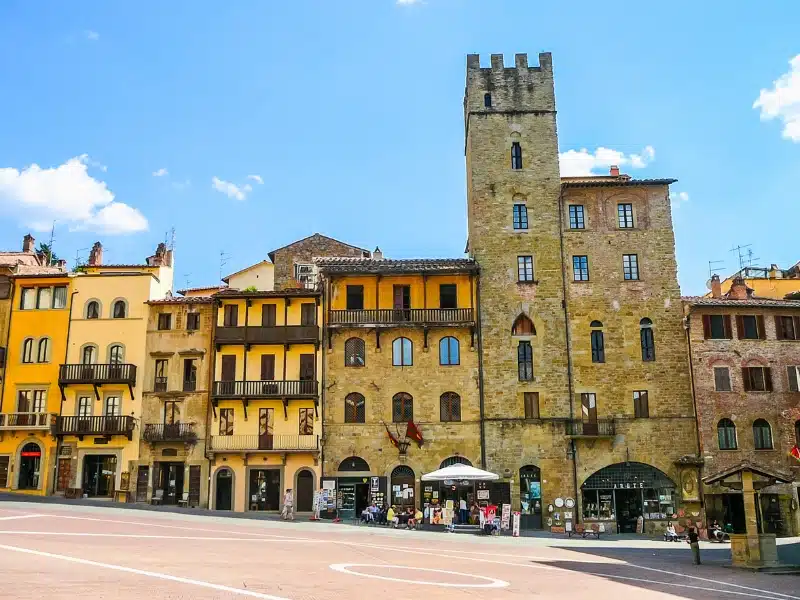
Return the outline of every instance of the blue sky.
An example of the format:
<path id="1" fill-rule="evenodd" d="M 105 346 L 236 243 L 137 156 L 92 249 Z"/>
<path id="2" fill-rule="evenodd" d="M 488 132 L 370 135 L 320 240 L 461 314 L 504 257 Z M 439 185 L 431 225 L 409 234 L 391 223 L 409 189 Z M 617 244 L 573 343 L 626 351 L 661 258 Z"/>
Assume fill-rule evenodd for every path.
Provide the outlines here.
<path id="1" fill-rule="evenodd" d="M 176 230 L 176 287 L 217 283 L 221 250 L 228 255 L 225 274 L 262 259 L 268 251 L 316 231 L 396 257 L 461 255 L 466 237 L 462 102 L 466 53 L 505 53 L 509 65 L 515 52 L 553 52 L 561 152 L 587 150 L 570 168 L 607 170 L 608 156 L 621 158 L 622 170 L 638 177 L 676 177 L 673 193 L 689 195 L 674 210 L 680 280 L 684 294 L 704 292 L 709 260 L 723 260 L 726 273 L 739 266 L 731 247 L 750 243 L 760 263 L 794 264 L 800 164 L 800 60 L 789 62 L 800 53 L 800 3 L 783 0 L 754 9 L 746 3 L 714 2 L 626 3 L 447 0 L 273 1 L 79 2 L 5 0 L 0 11 L 0 248 L 16 248 L 28 229 L 44 241 L 56 217 L 55 251 L 73 263 L 98 238 L 105 244 L 107 261 L 130 262 L 146 257 L 173 226 Z"/>

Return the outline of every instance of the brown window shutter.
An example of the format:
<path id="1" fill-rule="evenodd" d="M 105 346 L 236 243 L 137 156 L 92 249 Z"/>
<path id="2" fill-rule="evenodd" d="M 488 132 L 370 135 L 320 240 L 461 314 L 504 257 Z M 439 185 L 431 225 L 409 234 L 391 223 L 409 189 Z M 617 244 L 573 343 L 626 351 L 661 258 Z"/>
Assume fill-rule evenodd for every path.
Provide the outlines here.
<path id="1" fill-rule="evenodd" d="M 269 354 L 265 354 L 261 356 L 261 380 L 266 381 L 271 381 L 275 379 L 275 355 Z"/>
<path id="2" fill-rule="evenodd" d="M 794 339 L 800 339 L 800 317 L 794 316 L 793 319 L 794 331 L 795 335 Z"/>
<path id="3" fill-rule="evenodd" d="M 795 372 L 796 366 L 787 366 L 787 373 L 789 385 L 789 390 L 793 392 L 799 392 L 798 388 L 796 376 Z"/>
<path id="4" fill-rule="evenodd" d="M 702 315 L 703 328 L 704 334 L 704 339 L 709 339 L 711 336 L 711 320 L 710 315 Z"/>
<path id="5" fill-rule="evenodd" d="M 780 340 L 784 340 L 783 330 L 781 320 L 781 315 L 775 315 L 774 318 L 776 333 L 776 339 Z"/>
<path id="6" fill-rule="evenodd" d="M 757 318 L 757 323 L 758 337 L 763 340 L 766 339 L 766 335 L 764 319 L 763 315 L 757 315 L 756 320 Z"/>
<path id="7" fill-rule="evenodd" d="M 736 315 L 735 317 L 737 333 L 737 339 L 743 339 L 744 335 L 744 330 L 743 317 L 740 315 Z"/>
<path id="8" fill-rule="evenodd" d="M 771 372 L 771 368 L 765 366 L 764 371 L 765 391 L 771 392 L 773 390 L 772 383 Z"/>
<path id="9" fill-rule="evenodd" d="M 730 315 L 723 315 L 725 335 L 726 339 L 732 339 L 732 328 L 731 319 Z"/>
<path id="10" fill-rule="evenodd" d="M 743 387 L 745 391 L 751 391 L 751 385 L 749 367 L 742 367 L 742 371 Z"/>

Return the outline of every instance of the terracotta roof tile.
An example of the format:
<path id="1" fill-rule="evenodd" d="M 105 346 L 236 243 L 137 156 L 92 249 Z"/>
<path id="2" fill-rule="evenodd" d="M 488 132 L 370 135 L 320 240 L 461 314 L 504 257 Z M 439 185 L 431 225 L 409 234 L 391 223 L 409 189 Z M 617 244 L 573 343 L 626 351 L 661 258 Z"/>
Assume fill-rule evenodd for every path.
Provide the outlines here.
<path id="1" fill-rule="evenodd" d="M 213 298 L 210 296 L 178 297 L 175 296 L 167 298 L 147 301 L 147 304 L 207 304 L 213 302 Z"/>
<path id="2" fill-rule="evenodd" d="M 696 296 L 685 296 L 681 299 L 686 303 L 692 306 L 732 307 L 741 306 L 751 307 L 782 308 L 791 308 L 800 310 L 800 300 L 786 300 L 757 297 L 751 297 L 747 299 L 719 298 Z"/>
<path id="3" fill-rule="evenodd" d="M 347 257 L 323 257 L 313 259 L 319 268 L 320 272 L 329 273 L 409 273 L 432 272 L 449 272 L 454 273 L 477 272 L 478 266 L 474 260 L 462 258 L 410 259 L 382 259 Z"/>
<path id="4" fill-rule="evenodd" d="M 678 181 L 675 179 L 619 179 L 602 177 L 595 180 L 591 178 L 575 178 L 573 181 L 568 178 L 562 178 L 561 185 L 565 188 L 600 187 L 635 186 L 650 186 L 669 185 Z"/>

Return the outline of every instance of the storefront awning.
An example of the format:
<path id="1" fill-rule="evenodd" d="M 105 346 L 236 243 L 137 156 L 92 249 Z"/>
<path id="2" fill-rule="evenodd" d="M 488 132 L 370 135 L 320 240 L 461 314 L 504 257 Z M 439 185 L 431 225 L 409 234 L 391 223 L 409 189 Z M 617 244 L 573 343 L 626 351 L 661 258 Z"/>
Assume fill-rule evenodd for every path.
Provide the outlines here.
<path id="1" fill-rule="evenodd" d="M 456 464 L 422 475 L 422 481 L 429 481 L 460 480 L 477 481 L 494 481 L 500 478 L 499 475 L 467 465 L 461 464 Z"/>

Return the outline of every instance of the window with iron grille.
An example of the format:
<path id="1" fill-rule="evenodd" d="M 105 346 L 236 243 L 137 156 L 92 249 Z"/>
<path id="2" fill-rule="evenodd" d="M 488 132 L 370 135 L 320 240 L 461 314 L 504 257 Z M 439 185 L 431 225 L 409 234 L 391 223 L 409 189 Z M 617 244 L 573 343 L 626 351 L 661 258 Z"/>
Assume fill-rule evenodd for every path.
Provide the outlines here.
<path id="1" fill-rule="evenodd" d="M 393 422 L 404 422 L 413 421 L 413 399 L 411 395 L 407 393 L 401 392 L 394 395 L 392 402 L 392 406 Z"/>
<path id="2" fill-rule="evenodd" d="M 771 428 L 768 422 L 763 419 L 756 419 L 753 424 L 754 446 L 755 449 L 760 449 L 764 450 L 773 448 L 773 442 L 771 432 Z"/>
<path id="3" fill-rule="evenodd" d="M 730 372 L 728 367 L 714 367 L 715 391 L 726 392 L 731 392 L 731 385 Z"/>
<path id="4" fill-rule="evenodd" d="M 633 391 L 634 415 L 635 418 L 649 418 L 649 409 L 648 392 L 643 390 L 641 391 Z"/>
<path id="5" fill-rule="evenodd" d="M 592 358 L 592 363 L 605 363 L 604 342 L 604 334 L 602 329 L 595 329 L 591 331 L 590 335 Z"/>
<path id="6" fill-rule="evenodd" d="M 8 480 L 10 456 L 0 456 L 0 487 L 9 487 Z"/>
<path id="7" fill-rule="evenodd" d="M 365 399 L 363 395 L 359 393 L 354 392 L 347 395 L 345 399 L 345 423 L 365 423 Z"/>
<path id="8" fill-rule="evenodd" d="M 569 205 L 568 209 L 569 213 L 569 225 L 570 229 L 585 229 L 584 209 L 584 205 Z"/>
<path id="9" fill-rule="evenodd" d="M 518 377 L 520 381 L 532 381 L 534 377 L 533 372 L 532 347 L 529 341 L 520 341 L 518 347 Z"/>
<path id="10" fill-rule="evenodd" d="M 634 254 L 623 254 L 623 271 L 625 280 L 639 280 L 638 255 Z"/>
<path id="11" fill-rule="evenodd" d="M 573 256 L 573 273 L 574 281 L 589 281 L 588 256 L 583 255 Z"/>
<path id="12" fill-rule="evenodd" d="M 632 204 L 618 204 L 618 218 L 619 228 L 634 228 L 633 211 Z"/>
<path id="13" fill-rule="evenodd" d="M 220 417 L 219 418 L 219 435 L 224 436 L 228 436 L 233 435 L 234 421 L 234 412 L 232 408 L 223 408 L 219 410 Z"/>
<path id="14" fill-rule="evenodd" d="M 361 367 L 365 366 L 365 343 L 363 339 L 357 338 L 348 338 L 345 343 L 345 349 L 344 353 L 345 357 L 345 367 Z"/>
<path id="15" fill-rule="evenodd" d="M 534 281 L 533 264 L 533 256 L 518 256 L 518 281 L 523 282 L 530 282 Z"/>
<path id="16" fill-rule="evenodd" d="M 539 402 L 539 392 L 523 392 L 524 414 L 525 419 L 540 419 Z"/>
<path id="17" fill-rule="evenodd" d="M 187 314 L 186 329 L 189 331 L 197 331 L 200 327 L 200 314 L 197 312 L 189 312 Z"/>
<path id="18" fill-rule="evenodd" d="M 772 391 L 771 369 L 768 367 L 755 366 L 757 367 L 742 367 L 743 386 L 745 391 L 753 391 L 768 392 Z"/>
<path id="19" fill-rule="evenodd" d="M 646 317 L 640 320 L 640 335 L 641 341 L 642 361 L 654 361 L 656 358 L 654 343 L 654 337 L 652 329 L 652 321 Z"/>
<path id="20" fill-rule="evenodd" d="M 519 142 L 513 142 L 511 150 L 511 168 L 515 170 L 519 170 L 523 168 L 522 165 L 522 153 L 521 146 Z"/>
<path id="21" fill-rule="evenodd" d="M 445 392 L 440 397 L 440 420 L 443 422 L 452 422 L 461 421 L 461 400 L 459 394 L 452 392 Z"/>
<path id="22" fill-rule="evenodd" d="M 718 436 L 718 444 L 720 450 L 732 450 L 737 449 L 736 428 L 734 423 L 730 419 L 724 418 L 719 421 L 717 426 Z"/>
<path id="23" fill-rule="evenodd" d="M 513 228 L 516 230 L 528 230 L 528 225 L 527 206 L 524 204 L 515 204 L 513 207 Z"/>

